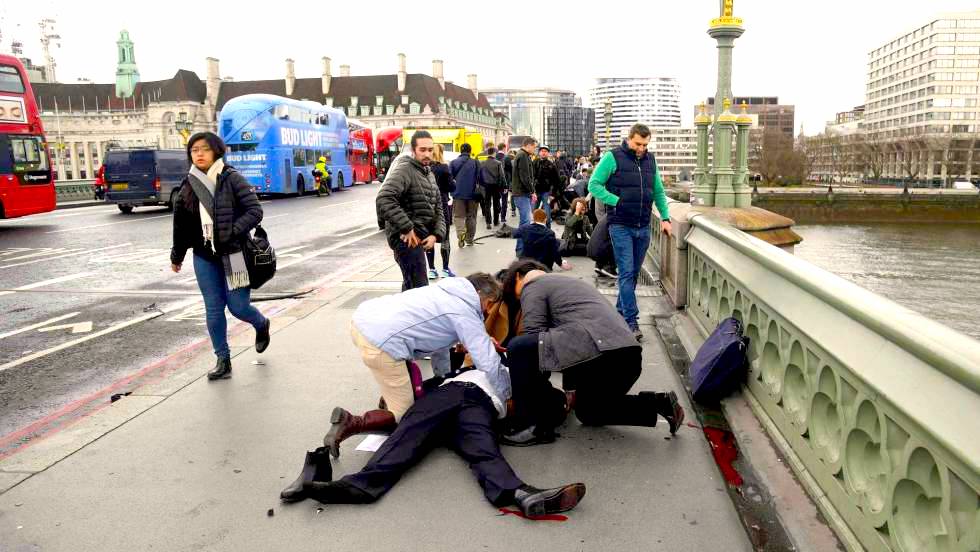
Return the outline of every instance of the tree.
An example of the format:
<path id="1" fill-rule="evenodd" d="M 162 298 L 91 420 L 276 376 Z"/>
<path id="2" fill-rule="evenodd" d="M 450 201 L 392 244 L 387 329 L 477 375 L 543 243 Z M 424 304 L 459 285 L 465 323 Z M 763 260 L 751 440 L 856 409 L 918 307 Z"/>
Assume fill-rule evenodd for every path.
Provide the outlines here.
<path id="1" fill-rule="evenodd" d="M 800 180 L 804 183 L 809 181 L 819 162 L 824 140 L 823 134 L 811 137 L 801 136 L 797 144 L 797 154 Z"/>
<path id="2" fill-rule="evenodd" d="M 770 184 L 775 182 L 781 177 L 786 177 L 798 174 L 799 170 L 795 165 L 796 161 L 792 138 L 779 130 L 766 128 L 761 139 L 754 144 L 751 158 L 750 169 L 761 176 L 764 184 Z"/>
<path id="3" fill-rule="evenodd" d="M 872 178 L 876 181 L 880 179 L 884 169 L 885 159 L 885 145 L 878 133 L 867 133 L 862 135 L 857 142 L 857 152 L 859 156 L 859 162 L 863 168 L 865 173 L 870 172 Z"/>

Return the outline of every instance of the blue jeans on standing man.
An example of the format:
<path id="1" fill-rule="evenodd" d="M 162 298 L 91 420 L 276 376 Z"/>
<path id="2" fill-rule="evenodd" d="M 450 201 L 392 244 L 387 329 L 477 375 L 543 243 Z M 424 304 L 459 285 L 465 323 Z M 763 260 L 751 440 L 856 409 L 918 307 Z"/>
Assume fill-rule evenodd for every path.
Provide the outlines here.
<path id="1" fill-rule="evenodd" d="M 637 329 L 639 312 L 635 292 L 639 272 L 651 240 L 651 230 L 649 226 L 637 227 L 615 224 L 609 224 L 609 231 L 618 272 L 618 287 L 617 310 L 624 318 L 631 329 Z"/>
<path id="2" fill-rule="evenodd" d="M 519 218 L 519 222 L 518 227 L 531 223 L 531 200 L 529 196 L 513 196 L 514 202 L 518 212 Z"/>
<path id="3" fill-rule="evenodd" d="M 207 327 L 216 357 L 220 358 L 230 358 L 230 350 L 227 338 L 227 322 L 225 314 L 225 307 L 238 319 L 249 323 L 257 330 L 265 326 L 267 319 L 250 302 L 250 288 L 246 287 L 233 290 L 229 290 L 222 261 L 211 262 L 194 254 L 193 264 L 197 281 L 202 294 L 205 306 Z"/>
<path id="4" fill-rule="evenodd" d="M 544 192 L 537 195 L 537 202 L 533 205 L 534 209 L 541 208 L 545 211 L 547 218 L 546 224 L 550 229 L 552 221 L 551 216 L 550 196 L 550 192 Z"/>

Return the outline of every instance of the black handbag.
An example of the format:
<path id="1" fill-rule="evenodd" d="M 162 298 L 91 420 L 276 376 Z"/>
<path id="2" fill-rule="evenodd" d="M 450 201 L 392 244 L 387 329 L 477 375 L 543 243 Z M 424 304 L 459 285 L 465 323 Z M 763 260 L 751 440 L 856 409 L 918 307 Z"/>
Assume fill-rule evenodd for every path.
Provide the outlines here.
<path id="1" fill-rule="evenodd" d="M 275 252 L 268 239 L 267 231 L 259 224 L 254 230 L 254 235 L 247 235 L 243 241 L 242 250 L 249 276 L 250 289 L 258 289 L 274 277 L 277 269 L 277 260 Z"/>

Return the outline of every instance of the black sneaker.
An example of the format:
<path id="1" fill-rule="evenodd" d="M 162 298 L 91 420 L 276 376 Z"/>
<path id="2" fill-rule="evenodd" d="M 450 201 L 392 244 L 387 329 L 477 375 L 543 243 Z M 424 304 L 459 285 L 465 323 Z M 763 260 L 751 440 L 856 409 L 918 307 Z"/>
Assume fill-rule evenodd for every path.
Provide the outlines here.
<path id="1" fill-rule="evenodd" d="M 270 331 L 271 327 L 271 320 L 267 318 L 264 326 L 260 329 L 256 330 L 256 335 L 255 348 L 257 353 L 262 353 L 266 350 L 270 343 L 271 339 Z"/>
<path id="2" fill-rule="evenodd" d="M 630 328 L 634 337 L 638 342 L 642 342 L 644 336 L 642 332 L 637 325 L 631 325 Z"/>

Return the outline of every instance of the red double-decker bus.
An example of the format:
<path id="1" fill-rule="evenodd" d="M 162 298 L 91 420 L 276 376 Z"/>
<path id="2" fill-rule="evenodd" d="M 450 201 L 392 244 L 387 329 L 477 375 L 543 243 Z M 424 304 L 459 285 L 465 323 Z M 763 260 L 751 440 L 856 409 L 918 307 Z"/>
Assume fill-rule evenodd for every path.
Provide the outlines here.
<path id="1" fill-rule="evenodd" d="M 403 146 L 403 129 L 395 127 L 380 129 L 376 134 L 376 143 L 377 159 L 376 163 L 379 174 L 382 180 L 394 159 L 399 155 Z"/>
<path id="2" fill-rule="evenodd" d="M 377 168 L 374 162 L 374 140 L 372 128 L 360 128 L 351 131 L 349 135 L 350 147 L 350 157 L 349 161 L 352 168 L 353 178 L 353 183 L 371 183 L 377 178 Z"/>
<path id="3" fill-rule="evenodd" d="M 54 210 L 56 201 L 55 182 L 41 119 L 27 75 L 21 62 L 16 57 L 0 55 L 0 219 L 17 217 Z"/>

